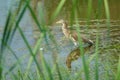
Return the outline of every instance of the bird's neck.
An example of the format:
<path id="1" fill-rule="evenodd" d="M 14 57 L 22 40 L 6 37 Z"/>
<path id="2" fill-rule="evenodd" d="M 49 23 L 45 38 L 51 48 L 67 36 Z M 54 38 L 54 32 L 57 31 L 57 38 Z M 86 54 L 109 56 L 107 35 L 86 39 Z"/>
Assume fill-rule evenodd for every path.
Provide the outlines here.
<path id="1" fill-rule="evenodd" d="M 68 27 L 66 22 L 65 22 L 63 23 L 62 24 L 62 30 L 65 36 L 68 38 L 70 34 L 70 31 Z"/>
<path id="2" fill-rule="evenodd" d="M 66 22 L 62 23 L 62 29 L 68 29 L 68 27 L 66 26 L 68 26 Z"/>

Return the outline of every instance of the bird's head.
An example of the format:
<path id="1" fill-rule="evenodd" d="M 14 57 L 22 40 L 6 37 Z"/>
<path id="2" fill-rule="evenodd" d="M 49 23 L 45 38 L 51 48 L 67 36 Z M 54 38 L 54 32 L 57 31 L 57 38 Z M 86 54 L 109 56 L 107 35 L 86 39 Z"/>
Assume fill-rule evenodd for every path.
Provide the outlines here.
<path id="1" fill-rule="evenodd" d="M 65 20 L 62 19 L 56 22 L 57 23 L 63 23 L 61 24 L 65 23 Z"/>
<path id="2" fill-rule="evenodd" d="M 62 28 L 65 29 L 67 29 L 68 25 L 67 27 L 67 22 L 64 20 L 62 19 L 56 22 L 57 23 L 61 23 L 62 24 Z"/>

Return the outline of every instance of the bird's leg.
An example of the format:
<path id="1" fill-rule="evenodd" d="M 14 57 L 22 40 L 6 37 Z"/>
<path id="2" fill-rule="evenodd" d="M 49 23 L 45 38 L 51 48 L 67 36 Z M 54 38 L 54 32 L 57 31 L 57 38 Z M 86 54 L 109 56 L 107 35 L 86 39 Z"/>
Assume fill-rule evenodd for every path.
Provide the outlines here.
<path id="1" fill-rule="evenodd" d="M 75 46 L 78 46 L 78 44 L 74 38 L 70 35 L 70 38 L 73 42 Z"/>

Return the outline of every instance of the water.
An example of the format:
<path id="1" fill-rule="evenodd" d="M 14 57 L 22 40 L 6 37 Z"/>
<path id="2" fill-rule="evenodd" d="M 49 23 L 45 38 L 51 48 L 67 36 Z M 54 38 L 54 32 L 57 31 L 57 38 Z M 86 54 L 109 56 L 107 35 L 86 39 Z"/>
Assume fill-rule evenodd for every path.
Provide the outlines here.
<path id="1" fill-rule="evenodd" d="M 21 64 L 23 65 L 28 63 L 28 58 L 30 57 L 28 49 L 25 44 L 19 32 L 17 31 L 19 30 L 17 30 L 12 40 L 12 42 L 10 46 L 11 48 L 15 53 L 18 58 L 20 58 L 26 54 L 28 56 L 22 60 Z M 8 12 L 8 11 L 10 8 L 11 7 L 13 12 L 14 10 L 15 12 L 16 7 L 17 9 L 18 3 L 20 1 L 16 0 L 13 2 L 10 0 L 0 0 L 0 18 L 1 16 L 0 21 L 0 38 L 2 38 L 3 30 L 5 25 L 6 19 Z M 25 36 L 26 36 L 27 40 L 28 41 L 30 46 L 33 47 L 35 40 L 34 42 L 32 27 L 33 26 L 31 18 L 28 11 L 26 11 L 20 23 L 20 27 L 21 27 L 23 31 Z M 10 69 L 8 68 L 12 67 L 13 64 L 16 63 L 16 59 L 15 57 L 10 50 L 7 49 L 5 52 L 4 58 L 5 62 L 5 70 Z M 25 66 L 22 67 L 25 68 Z"/>
<path id="2" fill-rule="evenodd" d="M 96 1 L 92 1 L 92 10 L 90 15 L 91 15 L 90 19 L 94 19 L 93 20 L 99 17 L 97 16 L 100 15 L 100 19 L 106 19 L 106 16 L 104 6 L 104 1 L 100 1 L 102 2 L 99 4 L 98 3 L 99 0 L 94 0 Z M 108 4 L 109 6 L 111 20 L 119 20 L 120 18 L 120 14 L 119 16 L 120 10 L 120 4 L 119 6 L 120 1 L 118 0 L 116 0 L 112 1 L 114 0 L 109 0 Z M 88 1 L 90 0 L 79 0 L 78 5 L 79 10 L 78 11 L 78 18 L 82 20 L 86 20 L 88 17 L 88 12 L 87 14 L 88 10 Z M 66 1 L 64 6 L 61 10 L 57 18 L 58 19 L 67 19 L 69 21 L 72 15 L 70 14 L 72 9 L 72 3 L 74 2 L 70 1 Z M 44 3 L 46 10 L 46 11 L 48 15 L 45 16 L 47 16 L 47 20 L 49 20 L 52 14 L 52 12 L 53 14 L 55 10 L 58 5 L 59 1 L 60 0 L 55 0 L 52 5 L 50 2 L 53 0 L 45 0 Z"/>
<path id="3" fill-rule="evenodd" d="M 95 42 L 96 37 L 96 33 L 99 32 L 100 34 L 100 39 L 101 47 L 104 47 L 108 41 L 107 40 L 106 36 L 107 36 L 106 32 L 107 30 L 105 20 L 106 17 L 105 16 L 103 8 L 104 8 L 104 5 L 103 5 L 101 13 L 102 15 L 103 13 L 101 21 L 97 21 L 96 19 L 97 13 L 96 14 L 97 9 L 96 7 L 92 7 L 95 8 L 92 13 L 93 17 L 90 19 L 95 20 L 90 22 L 91 24 L 89 28 L 89 31 L 87 31 L 86 27 L 83 26 L 87 26 L 85 21 L 87 17 L 85 16 L 88 14 L 84 14 L 87 12 L 87 2 L 86 4 L 83 0 L 81 3 L 81 9 L 80 13 L 79 20 L 85 20 L 82 22 L 80 22 L 82 29 L 81 33 L 86 34 L 88 38 L 90 38 Z M 53 34 L 58 45 L 59 50 L 57 54 L 58 54 L 58 59 L 60 62 L 60 64 L 66 68 L 65 63 L 67 55 L 74 49 L 74 47 L 73 43 L 69 40 L 65 39 L 60 27 L 56 23 L 49 27 L 51 27 L 51 33 Z M 111 19 L 112 20 L 111 23 L 112 25 L 110 29 L 111 33 L 110 35 L 111 37 L 112 35 L 110 44 L 115 44 L 120 42 L 120 20 L 119 22 L 120 16 L 120 4 L 119 6 L 120 1 L 119 0 L 115 1 L 111 0 L 109 4 L 110 5 Z M 36 39 L 34 36 L 39 36 L 39 34 L 38 30 L 36 31 L 34 26 L 33 21 L 28 10 L 27 10 L 22 19 L 20 23 L 20 25 L 32 49 L 33 47 L 34 49 L 34 44 L 36 43 Z M 23 71 L 26 67 L 26 64 L 28 64 L 28 60 L 30 57 L 29 52 L 23 40 L 18 31 L 17 31 L 10 46 L 12 49 L 16 54 L 18 58 L 22 58 L 20 57 L 27 55 L 22 61 L 21 63 L 23 67 Z M 12 11 L 17 8 L 19 0 L 15 0 L 14 2 L 10 0 L 0 0 L 0 39 L 2 36 L 3 30 L 7 15 L 10 8 L 11 5 L 12 7 Z M 46 44 L 45 40 L 42 41 L 41 48 L 43 48 L 43 50 L 44 56 L 49 65 L 51 66 L 53 65 L 52 58 L 52 57 L 53 52 L 51 51 L 55 49 L 55 47 L 49 37 L 47 37 L 49 44 Z M 54 1 L 53 6 L 52 4 L 47 0 L 44 1 L 44 6 L 46 10 L 46 21 L 48 21 L 51 15 L 56 7 L 58 3 L 57 1 Z M 6 72 L 16 61 L 16 60 L 12 53 L 8 50 L 7 50 L 4 56 L 5 56 L 5 66 Z M 69 4 L 72 2 L 67 2 L 67 3 L 60 13 L 56 20 L 63 18 L 69 21 L 70 15 L 71 7 Z M 78 70 L 82 64 L 81 59 L 78 60 L 72 63 L 72 67 L 75 71 L 76 68 Z M 119 50 L 115 52 L 115 50 L 111 50 L 112 52 L 116 54 L 120 52 Z M 97 25 L 99 22 L 100 29 L 101 30 L 97 30 Z M 101 54 L 106 53 L 110 53 L 105 50 L 104 52 L 101 52 Z M 97 2 L 93 2 L 93 6 L 97 6 L 95 3 Z M 50 49 L 49 50 L 49 45 L 52 48 Z M 86 56 L 86 59 L 88 59 L 88 56 Z M 34 68 L 34 65 L 32 65 L 33 67 L 31 68 Z M 104 57 L 107 55 L 103 55 Z M 36 33 L 38 34 L 36 35 L 35 33 Z M 94 64 L 94 62 L 91 63 Z"/>

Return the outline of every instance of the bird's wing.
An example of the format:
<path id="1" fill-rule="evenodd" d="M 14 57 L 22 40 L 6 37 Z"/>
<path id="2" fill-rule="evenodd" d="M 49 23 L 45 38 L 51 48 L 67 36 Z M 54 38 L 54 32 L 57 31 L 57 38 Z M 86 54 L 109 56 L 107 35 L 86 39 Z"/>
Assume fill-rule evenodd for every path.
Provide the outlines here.
<path id="1" fill-rule="evenodd" d="M 76 32 L 72 32 L 71 34 L 71 38 L 72 37 L 76 40 L 74 41 L 78 41 L 78 34 Z M 81 34 L 80 35 L 80 36 L 82 40 L 84 43 L 88 43 L 89 41 L 89 39 L 85 38 L 85 36 Z"/>
<path id="2" fill-rule="evenodd" d="M 70 36 L 74 41 L 78 41 L 78 37 L 76 32 L 71 32 Z"/>
<path id="3" fill-rule="evenodd" d="M 71 37 L 72 37 L 76 40 L 74 41 L 78 41 L 78 34 L 75 32 L 71 32 Z M 88 41 L 81 33 L 80 36 L 82 40 L 84 43 L 88 42 Z"/>

